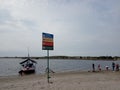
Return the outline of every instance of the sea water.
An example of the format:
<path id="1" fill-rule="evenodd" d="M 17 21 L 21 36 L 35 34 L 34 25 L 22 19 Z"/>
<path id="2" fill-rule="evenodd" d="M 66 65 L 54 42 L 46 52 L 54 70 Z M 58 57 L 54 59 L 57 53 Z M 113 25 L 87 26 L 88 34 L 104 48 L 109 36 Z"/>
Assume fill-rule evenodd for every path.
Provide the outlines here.
<path id="1" fill-rule="evenodd" d="M 120 65 L 120 61 L 116 61 L 106 60 L 107 61 L 101 60 L 73 60 L 69 59 L 71 60 L 59 59 L 50 59 L 49 63 L 50 67 L 51 70 L 55 72 L 62 72 L 77 71 L 88 71 L 92 70 L 92 65 L 94 62 L 96 70 L 98 68 L 96 67 L 100 64 L 101 65 L 101 69 L 104 70 L 105 70 L 105 66 L 109 66 L 110 70 L 112 67 L 112 62 L 116 62 L 115 63 Z M 21 66 L 20 65 L 19 63 L 23 61 L 24 61 L 24 59 L 20 59 L 16 58 L 18 59 L 14 58 L 16 59 L 5 58 L 1 58 L 0 61 L 0 76 L 5 76 L 18 75 L 18 71 L 19 71 Z M 47 67 L 47 60 L 45 59 L 38 59 L 34 61 L 37 61 L 36 68 L 36 74 L 44 74 Z"/>

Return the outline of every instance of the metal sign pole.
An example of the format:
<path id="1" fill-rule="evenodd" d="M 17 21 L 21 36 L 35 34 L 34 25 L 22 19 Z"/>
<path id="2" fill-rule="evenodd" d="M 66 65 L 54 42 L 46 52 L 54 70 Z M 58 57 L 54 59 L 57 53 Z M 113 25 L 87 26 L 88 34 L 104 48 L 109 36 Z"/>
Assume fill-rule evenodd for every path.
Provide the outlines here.
<path id="1" fill-rule="evenodd" d="M 49 82 L 49 77 L 50 79 L 49 72 L 49 50 L 47 50 L 47 74 L 48 84 Z"/>

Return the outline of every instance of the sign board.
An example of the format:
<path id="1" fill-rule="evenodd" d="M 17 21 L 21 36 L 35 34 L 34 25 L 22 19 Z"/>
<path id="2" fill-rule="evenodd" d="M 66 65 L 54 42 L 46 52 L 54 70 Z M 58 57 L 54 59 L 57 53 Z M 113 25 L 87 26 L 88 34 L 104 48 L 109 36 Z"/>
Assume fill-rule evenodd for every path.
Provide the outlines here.
<path id="1" fill-rule="evenodd" d="M 46 33 L 42 33 L 42 50 L 53 50 L 54 48 L 54 40 L 53 42 L 54 35 L 52 34 Z"/>

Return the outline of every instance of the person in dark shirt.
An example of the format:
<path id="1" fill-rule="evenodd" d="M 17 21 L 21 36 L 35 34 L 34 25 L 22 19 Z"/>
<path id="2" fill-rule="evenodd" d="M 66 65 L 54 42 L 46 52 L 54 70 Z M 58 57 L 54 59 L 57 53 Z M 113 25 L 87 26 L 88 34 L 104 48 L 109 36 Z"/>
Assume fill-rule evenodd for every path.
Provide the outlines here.
<path id="1" fill-rule="evenodd" d="M 92 67 L 94 73 L 95 71 L 95 64 L 93 62 Z"/>
<path id="2" fill-rule="evenodd" d="M 113 61 L 112 63 L 112 68 L 113 72 L 115 68 L 115 63 Z"/>

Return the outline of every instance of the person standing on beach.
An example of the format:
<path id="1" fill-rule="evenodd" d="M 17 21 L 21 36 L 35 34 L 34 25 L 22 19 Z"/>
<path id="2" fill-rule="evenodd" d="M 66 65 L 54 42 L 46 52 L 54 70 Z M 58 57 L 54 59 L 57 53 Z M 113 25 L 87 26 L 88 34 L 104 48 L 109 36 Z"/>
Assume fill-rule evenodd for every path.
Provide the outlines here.
<path id="1" fill-rule="evenodd" d="M 95 64 L 93 62 L 92 67 L 94 73 L 95 71 Z"/>
<path id="2" fill-rule="evenodd" d="M 119 64 L 116 64 L 116 71 L 119 71 Z"/>
<path id="3" fill-rule="evenodd" d="M 113 72 L 115 68 L 115 63 L 113 61 L 112 63 L 112 68 Z"/>
<path id="4" fill-rule="evenodd" d="M 101 71 L 101 67 L 99 63 L 98 66 L 98 71 Z"/>

